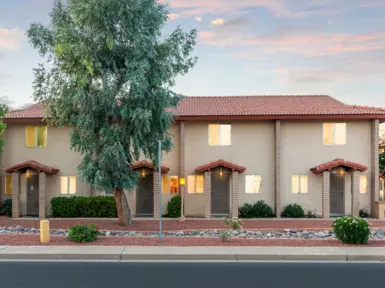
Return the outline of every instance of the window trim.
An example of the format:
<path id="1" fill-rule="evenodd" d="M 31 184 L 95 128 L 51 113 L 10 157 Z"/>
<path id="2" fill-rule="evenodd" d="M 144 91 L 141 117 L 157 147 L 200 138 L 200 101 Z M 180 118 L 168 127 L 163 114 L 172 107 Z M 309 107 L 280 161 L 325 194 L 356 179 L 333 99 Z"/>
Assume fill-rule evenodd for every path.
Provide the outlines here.
<path id="1" fill-rule="evenodd" d="M 343 146 L 347 144 L 347 123 L 345 122 L 323 122 L 322 125 L 322 139 L 323 145 L 330 146 Z M 336 125 L 339 124 L 345 124 L 345 139 L 344 144 L 337 144 L 336 141 Z M 332 129 L 333 135 L 333 140 L 332 138 L 333 143 L 331 144 L 326 144 L 324 140 L 325 140 L 325 124 L 333 124 L 333 131 Z"/>
<path id="2" fill-rule="evenodd" d="M 25 147 L 29 149 L 30 148 L 45 148 L 47 147 L 48 139 L 48 126 L 44 125 L 29 125 L 25 126 Z M 27 131 L 28 127 L 33 127 L 35 130 L 35 141 L 34 146 L 28 146 L 27 143 Z M 38 127 L 44 127 L 46 131 L 45 136 L 45 141 L 46 145 L 44 146 L 38 146 Z"/>
<path id="3" fill-rule="evenodd" d="M 291 177 L 291 193 L 295 195 L 308 194 L 309 192 L 309 178 L 308 174 L 292 174 Z M 299 188 L 298 193 L 293 192 L 293 178 L 294 176 L 298 176 L 298 182 L 299 186 L 297 187 Z M 301 178 L 304 176 L 306 176 L 307 182 L 307 190 L 306 192 L 302 192 L 302 187 L 301 182 L 302 184 Z"/>
<path id="4" fill-rule="evenodd" d="M 77 193 L 77 176 L 64 176 L 64 175 L 60 177 L 60 195 L 67 196 L 76 195 Z M 67 193 L 62 193 L 62 178 L 66 178 L 67 180 Z M 71 182 L 70 181 L 71 178 L 75 178 L 75 193 L 70 193 Z"/>
<path id="5" fill-rule="evenodd" d="M 262 182 L 263 182 L 262 179 L 262 175 L 251 174 L 247 174 L 246 176 L 245 174 L 245 194 L 252 194 L 250 195 L 257 194 L 261 194 L 263 193 Z M 247 192 L 247 176 L 252 176 L 253 178 L 253 192 Z M 254 191 L 255 186 L 254 188 L 255 179 L 256 177 L 260 177 L 260 182 L 259 191 L 254 192 L 256 191 Z"/>
<path id="6" fill-rule="evenodd" d="M 204 195 L 204 175 L 198 174 L 193 174 L 191 175 L 187 175 L 187 194 L 196 195 Z M 202 192 L 197 192 L 197 183 L 196 178 L 198 177 L 202 177 L 203 179 L 203 187 Z M 194 192 L 189 192 L 189 177 L 194 177 L 195 185 L 194 185 L 195 187 Z"/>
<path id="7" fill-rule="evenodd" d="M 228 147 L 232 146 L 231 135 L 232 129 L 232 125 L 229 123 L 209 123 L 208 126 L 208 146 L 211 147 Z M 229 145 L 225 145 L 221 144 L 221 134 L 222 136 L 221 127 L 222 125 L 226 125 L 230 126 L 230 143 Z M 218 144 L 216 145 L 210 145 L 210 126 L 212 125 L 217 125 L 219 126 L 218 133 Z"/>

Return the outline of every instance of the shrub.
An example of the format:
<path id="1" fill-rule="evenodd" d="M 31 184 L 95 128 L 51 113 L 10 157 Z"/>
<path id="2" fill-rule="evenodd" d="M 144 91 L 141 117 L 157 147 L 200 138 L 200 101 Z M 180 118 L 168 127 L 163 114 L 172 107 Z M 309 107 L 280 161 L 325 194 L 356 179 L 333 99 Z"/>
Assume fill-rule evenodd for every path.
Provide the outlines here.
<path id="1" fill-rule="evenodd" d="M 234 217 L 230 218 L 230 217 L 223 218 L 223 219 L 226 225 L 230 226 L 231 229 L 236 230 L 241 230 L 243 227 L 243 222 L 239 219 Z"/>
<path id="2" fill-rule="evenodd" d="M 245 218 L 260 218 L 273 217 L 275 216 L 272 208 L 262 200 L 261 200 L 256 203 L 252 205 L 247 203 L 243 205 L 243 206 L 239 208 L 240 217 Z"/>
<path id="3" fill-rule="evenodd" d="M 76 242 L 77 243 L 86 243 L 95 241 L 100 234 L 95 224 L 91 224 L 88 226 L 84 224 L 77 224 L 79 225 L 74 225 L 68 228 L 68 238 L 72 241 Z"/>
<path id="4" fill-rule="evenodd" d="M 227 230 L 221 230 L 220 232 L 219 230 L 219 235 L 221 240 L 224 242 L 230 242 L 231 240 L 231 232 Z"/>
<path id="5" fill-rule="evenodd" d="M 110 196 L 98 196 L 94 197 L 56 197 L 51 200 L 52 210 L 52 217 L 71 218 L 79 217 L 88 218 L 92 217 L 95 218 L 117 218 L 117 213 L 116 206 L 114 197 Z"/>
<path id="6" fill-rule="evenodd" d="M 298 204 L 288 204 L 284 209 L 281 215 L 282 217 L 295 218 L 305 217 L 304 209 Z"/>
<path id="7" fill-rule="evenodd" d="M 10 217 L 12 216 L 12 199 L 5 199 L 1 207 L 0 211 L 0 215 L 4 215 Z"/>
<path id="8" fill-rule="evenodd" d="M 317 213 L 316 215 L 316 210 L 308 210 L 307 215 L 306 213 L 307 218 L 318 218 Z"/>
<path id="9" fill-rule="evenodd" d="M 361 218 L 366 218 L 370 216 L 370 215 L 367 209 L 365 208 L 361 209 L 360 208 L 359 215 Z"/>
<path id="10" fill-rule="evenodd" d="M 167 209 L 168 213 L 168 217 L 172 218 L 176 218 L 181 217 L 181 197 L 179 196 L 175 196 L 168 202 Z"/>
<path id="11" fill-rule="evenodd" d="M 333 224 L 333 228 L 337 239 L 346 244 L 351 244 L 356 245 L 363 244 L 367 244 L 369 239 L 370 231 L 370 224 L 365 219 L 358 217 L 350 216 L 341 217 L 336 219 Z"/>

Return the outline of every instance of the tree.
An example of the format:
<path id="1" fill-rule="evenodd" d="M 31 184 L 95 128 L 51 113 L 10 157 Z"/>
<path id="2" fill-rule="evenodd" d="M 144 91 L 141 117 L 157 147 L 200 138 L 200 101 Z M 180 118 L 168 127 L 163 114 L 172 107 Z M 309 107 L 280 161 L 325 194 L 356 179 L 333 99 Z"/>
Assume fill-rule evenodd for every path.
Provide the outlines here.
<path id="1" fill-rule="evenodd" d="M 96 188 L 114 192 L 120 220 L 125 224 L 129 224 L 133 221 L 124 190 L 134 188 L 137 182 L 138 174 L 129 168 L 138 159 L 141 153 L 156 164 L 157 146 L 158 139 L 162 141 L 162 151 L 169 151 L 172 145 L 171 135 L 167 132 L 173 118 L 172 112 L 181 99 L 181 95 L 175 93 L 171 90 L 174 85 L 176 76 L 186 74 L 195 64 L 197 58 L 190 56 L 196 43 L 196 30 L 186 33 L 179 27 L 167 36 L 162 35 L 162 29 L 167 25 L 168 13 L 167 6 L 159 4 L 156 0 L 69 0 L 65 2 L 56 0 L 50 16 L 51 20 L 49 27 L 34 22 L 27 32 L 31 44 L 50 64 L 46 67 L 41 64 L 35 69 L 34 92 L 34 99 L 45 103 L 49 113 L 48 124 L 62 126 L 67 124 L 74 128 L 70 138 L 70 145 L 73 150 L 82 153 L 83 159 L 78 168 L 80 178 Z"/>

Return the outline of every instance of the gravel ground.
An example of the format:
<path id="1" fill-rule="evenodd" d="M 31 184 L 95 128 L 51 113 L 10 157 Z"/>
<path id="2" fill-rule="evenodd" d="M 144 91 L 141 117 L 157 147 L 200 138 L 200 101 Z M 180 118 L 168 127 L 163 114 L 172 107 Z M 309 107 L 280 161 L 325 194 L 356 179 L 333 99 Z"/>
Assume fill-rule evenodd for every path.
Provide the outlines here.
<path id="1" fill-rule="evenodd" d="M 186 237 L 182 238 L 170 237 L 166 237 L 161 244 L 157 238 L 125 237 L 101 237 L 94 242 L 85 244 L 78 244 L 73 242 L 62 236 L 51 236 L 51 243 L 45 244 L 39 242 L 39 237 L 34 235 L 0 235 L 0 245 L 21 246 L 66 246 L 73 245 L 114 246 L 302 246 L 306 247 L 317 246 L 350 246 L 341 244 L 338 240 L 310 240 L 288 239 L 233 239 L 230 243 L 225 243 L 216 238 L 200 238 Z M 368 245 L 372 247 L 385 247 L 385 241 L 381 240 L 371 240 Z"/>
<path id="2" fill-rule="evenodd" d="M 294 220 L 290 219 L 286 220 L 275 219 L 271 220 L 261 219 L 256 219 L 254 220 L 243 220 L 245 230 L 270 230 L 270 231 L 287 229 L 308 230 L 322 230 L 331 229 L 333 220 L 307 219 Z M 75 219 L 70 219 L 66 220 L 50 220 L 50 229 L 65 229 L 75 224 L 86 223 L 93 223 L 97 224 L 98 228 L 102 230 L 117 231 L 158 231 L 159 227 L 159 221 L 155 220 L 135 220 L 132 226 L 120 226 L 118 220 L 95 220 L 89 219 L 85 220 Z M 177 220 L 167 220 L 163 221 L 163 231 L 176 231 L 225 229 L 226 227 L 221 219 L 215 220 L 203 220 L 187 220 L 184 222 L 180 222 Z M 5 227 L 21 225 L 22 227 L 29 228 L 39 228 L 39 220 L 34 220 L 14 219 L 6 217 L 0 217 L 0 227 Z M 385 228 L 385 221 L 370 221 L 374 228 Z"/>

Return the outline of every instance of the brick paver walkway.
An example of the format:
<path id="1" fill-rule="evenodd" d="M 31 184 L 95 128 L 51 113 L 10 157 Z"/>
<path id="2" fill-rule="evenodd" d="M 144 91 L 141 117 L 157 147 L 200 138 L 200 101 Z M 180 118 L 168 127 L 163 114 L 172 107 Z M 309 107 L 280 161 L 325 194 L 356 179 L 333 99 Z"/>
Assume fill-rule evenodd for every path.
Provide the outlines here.
<path id="1" fill-rule="evenodd" d="M 244 229 L 253 230 L 271 230 L 294 229 L 304 229 L 308 230 L 327 229 L 331 229 L 331 227 L 333 220 L 313 219 L 307 219 L 295 220 L 287 219 L 283 220 L 279 219 L 264 219 L 258 220 L 255 219 L 251 220 L 244 220 Z M 66 229 L 72 225 L 82 223 L 94 223 L 98 225 L 99 229 L 106 230 L 151 231 L 157 231 L 159 228 L 159 221 L 155 220 L 135 220 L 132 226 L 127 227 L 121 226 L 117 220 L 75 219 L 58 220 L 50 220 L 50 229 Z M 222 220 L 187 220 L 184 222 L 180 222 L 177 220 L 170 220 L 168 219 L 163 221 L 163 231 L 195 230 L 218 229 L 226 228 Z M 19 225 L 28 228 L 39 228 L 39 220 L 34 220 L 14 219 L 6 217 L 0 217 L 0 227 L 7 227 Z M 385 228 L 385 221 L 371 220 L 370 221 L 374 228 Z"/>

